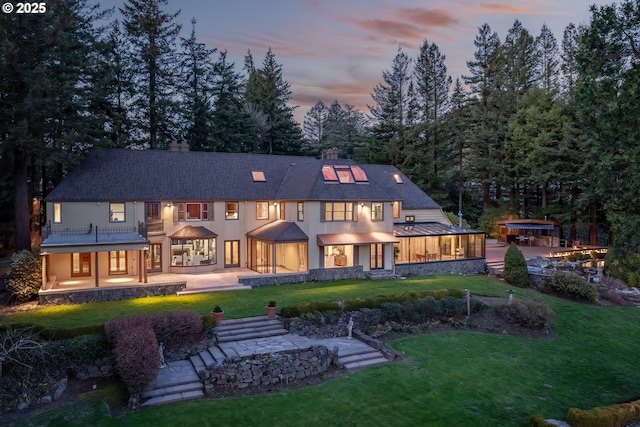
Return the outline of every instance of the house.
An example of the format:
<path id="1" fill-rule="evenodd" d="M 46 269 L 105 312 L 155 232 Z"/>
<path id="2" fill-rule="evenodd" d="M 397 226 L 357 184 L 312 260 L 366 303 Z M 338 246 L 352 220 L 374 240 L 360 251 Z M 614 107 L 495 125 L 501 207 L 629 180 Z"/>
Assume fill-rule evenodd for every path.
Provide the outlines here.
<path id="1" fill-rule="evenodd" d="M 404 274 L 446 273 L 475 273 L 484 269 L 484 232 L 453 227 L 440 207 L 394 166 L 358 164 L 350 160 L 267 155 L 177 151 L 108 149 L 94 151 L 45 198 L 47 223 L 42 232 L 42 290 L 54 289 L 58 284 L 75 280 L 83 287 L 100 287 L 103 282 L 146 283 L 149 275 L 168 273 L 213 273 L 240 267 L 261 273 L 256 280 L 282 283 L 283 278 L 291 276 L 297 281 L 361 277 L 376 271 Z"/>

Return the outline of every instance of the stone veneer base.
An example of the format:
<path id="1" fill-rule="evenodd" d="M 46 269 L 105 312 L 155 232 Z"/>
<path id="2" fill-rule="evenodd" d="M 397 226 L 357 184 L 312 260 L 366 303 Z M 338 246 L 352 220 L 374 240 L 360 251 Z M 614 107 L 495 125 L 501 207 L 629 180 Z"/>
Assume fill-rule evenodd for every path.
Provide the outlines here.
<path id="1" fill-rule="evenodd" d="M 92 302 L 101 302 L 122 300 L 154 296 L 158 296 L 175 295 L 177 292 L 186 288 L 186 281 L 169 283 L 149 285 L 139 285 L 124 287 L 109 287 L 73 290 L 48 290 L 39 292 L 39 303 L 56 305 L 85 303 Z"/>

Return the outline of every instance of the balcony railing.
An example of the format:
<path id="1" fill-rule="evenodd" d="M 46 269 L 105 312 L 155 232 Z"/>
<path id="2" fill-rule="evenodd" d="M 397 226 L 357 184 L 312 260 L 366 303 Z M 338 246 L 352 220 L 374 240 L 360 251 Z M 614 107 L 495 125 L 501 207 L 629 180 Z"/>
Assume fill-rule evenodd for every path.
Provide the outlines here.
<path id="1" fill-rule="evenodd" d="M 146 224 L 147 232 L 151 233 L 152 232 L 163 232 L 164 230 L 164 221 L 165 220 L 162 219 L 158 220 L 147 220 Z"/>
<path id="2" fill-rule="evenodd" d="M 138 227 L 103 227 L 93 226 L 93 224 L 89 224 L 89 227 L 83 228 L 71 228 L 67 227 L 61 228 L 52 228 L 51 222 L 49 220 L 46 225 L 42 227 L 41 235 L 44 242 L 49 236 L 56 235 L 79 235 L 83 234 L 90 235 L 95 235 L 95 241 L 98 242 L 100 235 L 119 234 L 135 233 L 146 239 L 147 237 L 147 226 L 142 222 L 138 222 Z"/>

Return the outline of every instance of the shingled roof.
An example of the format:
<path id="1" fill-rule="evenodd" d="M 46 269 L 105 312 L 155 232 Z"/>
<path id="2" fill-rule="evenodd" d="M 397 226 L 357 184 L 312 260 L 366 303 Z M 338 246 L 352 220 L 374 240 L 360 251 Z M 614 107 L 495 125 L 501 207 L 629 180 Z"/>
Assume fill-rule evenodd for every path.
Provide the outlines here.
<path id="1" fill-rule="evenodd" d="M 178 152 L 158 150 L 139 150 L 109 149 L 94 151 L 55 188 L 46 198 L 46 202 L 92 201 L 139 201 L 162 200 L 185 201 L 230 200 L 334 200 L 385 201 L 402 200 L 404 209 L 440 208 L 435 202 L 393 166 L 358 164 L 367 175 L 368 182 L 343 184 L 324 182 L 321 166 L 328 164 L 353 165 L 354 161 L 342 160 L 321 160 L 310 157 L 231 153 L 193 152 Z M 264 171 L 265 181 L 254 181 L 252 171 Z M 392 177 L 398 173 L 403 179 L 403 183 L 398 185 Z"/>

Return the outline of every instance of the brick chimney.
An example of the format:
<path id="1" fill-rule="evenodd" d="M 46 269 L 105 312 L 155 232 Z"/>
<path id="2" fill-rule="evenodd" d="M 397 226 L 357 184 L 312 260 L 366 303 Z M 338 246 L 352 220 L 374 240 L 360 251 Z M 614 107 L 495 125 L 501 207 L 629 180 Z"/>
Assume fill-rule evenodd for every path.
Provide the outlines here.
<path id="1" fill-rule="evenodd" d="M 325 155 L 326 159 L 338 159 L 338 149 L 334 147 L 326 150 L 326 154 Z"/>
<path id="2" fill-rule="evenodd" d="M 189 150 L 189 144 L 185 141 L 181 141 L 173 140 L 169 145 L 168 149 L 170 150 L 168 151 L 183 152 L 188 152 Z"/>

